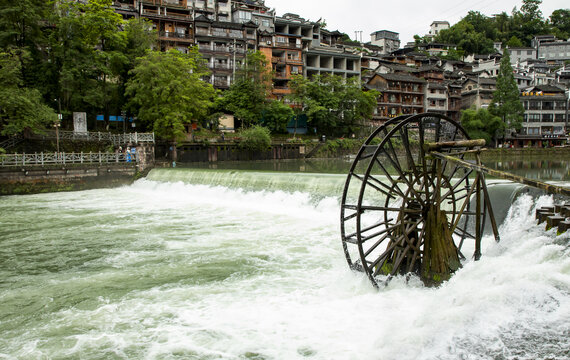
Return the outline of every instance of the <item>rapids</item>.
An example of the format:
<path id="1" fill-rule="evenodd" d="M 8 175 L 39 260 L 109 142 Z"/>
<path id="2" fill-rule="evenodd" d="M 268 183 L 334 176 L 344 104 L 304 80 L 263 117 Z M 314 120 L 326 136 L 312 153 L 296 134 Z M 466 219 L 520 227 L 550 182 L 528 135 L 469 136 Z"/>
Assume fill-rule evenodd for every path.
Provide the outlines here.
<path id="1" fill-rule="evenodd" d="M 513 184 L 498 183 L 493 199 L 501 213 L 501 242 L 497 245 L 489 234 L 483 241 L 483 258 L 477 262 L 469 260 L 450 281 L 437 288 L 426 288 L 417 280 L 394 279 L 385 289 L 375 290 L 364 275 L 350 271 L 344 258 L 339 233 L 339 200 L 346 175 L 175 169 L 153 170 L 148 177 L 126 187 L 76 192 L 0 197 L 0 359 L 455 359 L 570 359 L 570 234 L 559 235 L 534 224 L 534 208 L 553 203 L 552 197 L 523 193 Z"/>

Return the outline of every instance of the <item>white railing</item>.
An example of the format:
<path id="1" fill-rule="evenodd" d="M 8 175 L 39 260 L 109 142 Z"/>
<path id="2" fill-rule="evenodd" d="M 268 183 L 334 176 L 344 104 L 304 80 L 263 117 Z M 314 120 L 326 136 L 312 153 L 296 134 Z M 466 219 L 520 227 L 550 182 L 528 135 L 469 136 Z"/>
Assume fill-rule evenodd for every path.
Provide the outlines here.
<path id="1" fill-rule="evenodd" d="M 107 141 L 112 143 L 115 145 L 121 145 L 131 143 L 135 144 L 138 143 L 154 143 L 155 141 L 154 133 L 132 133 L 114 134 L 107 132 L 85 132 L 81 133 L 70 131 L 59 131 L 59 139 L 64 140 L 98 141 Z M 56 139 L 56 131 L 46 131 L 45 134 L 37 135 L 34 137 Z"/>
<path id="2" fill-rule="evenodd" d="M 42 153 L 25 154 L 27 153 L 17 154 L 6 154 L 0 155 L 0 167 L 19 166 L 47 165 L 54 164 L 93 164 L 97 163 L 101 164 L 116 163 L 125 163 L 136 162 L 136 155 L 119 152 L 107 153 L 100 152 L 96 153 L 88 152 L 90 153 L 67 153 L 63 152 L 57 153 Z"/>

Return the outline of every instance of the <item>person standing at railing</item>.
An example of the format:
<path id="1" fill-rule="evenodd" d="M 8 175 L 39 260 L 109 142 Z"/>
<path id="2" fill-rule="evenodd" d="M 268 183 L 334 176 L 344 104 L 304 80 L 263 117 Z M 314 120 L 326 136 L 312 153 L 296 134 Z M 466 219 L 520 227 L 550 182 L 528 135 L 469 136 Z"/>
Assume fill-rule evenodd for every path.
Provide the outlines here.
<path id="1" fill-rule="evenodd" d="M 132 161 L 136 162 L 136 147 L 132 147 L 131 150 L 131 155 Z"/>
<path id="2" fill-rule="evenodd" d="M 131 151 L 130 147 L 127 147 L 126 150 L 126 162 L 131 162 Z"/>

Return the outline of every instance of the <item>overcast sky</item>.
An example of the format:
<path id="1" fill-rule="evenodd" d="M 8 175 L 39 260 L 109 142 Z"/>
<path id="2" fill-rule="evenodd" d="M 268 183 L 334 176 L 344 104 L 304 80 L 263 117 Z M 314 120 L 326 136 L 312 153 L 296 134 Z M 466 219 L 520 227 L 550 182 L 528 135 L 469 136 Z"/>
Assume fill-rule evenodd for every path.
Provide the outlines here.
<path id="1" fill-rule="evenodd" d="M 398 32 L 403 46 L 406 42 L 413 40 L 413 35 L 417 34 L 422 36 L 428 33 L 430 24 L 435 20 L 448 20 L 452 26 L 471 10 L 478 11 L 488 16 L 506 11 L 510 16 L 515 5 L 519 10 L 523 0 L 467 0 L 461 1 L 423 0 L 311 0 L 265 0 L 265 5 L 276 10 L 278 16 L 288 13 L 296 13 L 307 20 L 316 21 L 320 18 L 325 19 L 328 30 L 338 30 L 349 35 L 351 39 L 355 39 L 355 31 L 362 31 L 362 42 L 370 42 L 370 34 L 378 30 L 388 30 Z M 570 8 L 568 0 L 543 0 L 541 8 L 544 17 L 548 18 L 555 9 Z"/>

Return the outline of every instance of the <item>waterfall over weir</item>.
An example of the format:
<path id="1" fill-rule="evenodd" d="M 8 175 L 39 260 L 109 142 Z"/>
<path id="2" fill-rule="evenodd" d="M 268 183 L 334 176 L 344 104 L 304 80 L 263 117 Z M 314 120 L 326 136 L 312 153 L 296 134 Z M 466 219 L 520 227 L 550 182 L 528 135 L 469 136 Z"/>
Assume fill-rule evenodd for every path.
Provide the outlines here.
<path id="1" fill-rule="evenodd" d="M 500 221 L 501 242 L 497 245 L 490 235 L 483 238 L 483 258 L 476 262 L 468 259 L 450 281 L 437 288 L 425 288 L 419 280 L 396 278 L 385 288 L 376 291 L 362 274 L 348 270 L 339 238 L 339 199 L 346 175 L 186 169 L 154 169 L 147 178 L 125 187 L 77 192 L 0 197 L 0 359 L 72 358 L 91 359 L 438 359 L 566 359 L 570 357 L 570 235 L 546 231 L 534 221 L 534 208 L 553 203 L 552 197 L 526 194 L 519 186 L 500 181 L 490 187 L 494 207 L 503 215 Z"/>

